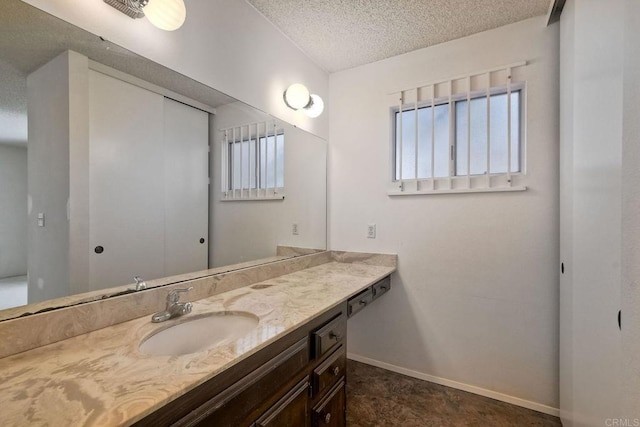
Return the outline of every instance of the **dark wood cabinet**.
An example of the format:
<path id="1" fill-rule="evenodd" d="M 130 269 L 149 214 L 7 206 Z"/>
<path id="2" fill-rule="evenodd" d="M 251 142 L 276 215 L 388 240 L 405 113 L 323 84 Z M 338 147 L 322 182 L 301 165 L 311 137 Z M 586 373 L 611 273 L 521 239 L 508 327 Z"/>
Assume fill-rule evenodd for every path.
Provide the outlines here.
<path id="1" fill-rule="evenodd" d="M 306 377 L 292 389 L 271 408 L 255 422 L 254 427 L 308 427 L 310 423 L 310 419 L 308 410 L 309 402 L 309 378 Z"/>
<path id="2" fill-rule="evenodd" d="M 388 276 L 375 283 L 347 301 L 347 315 L 350 317 L 358 313 L 368 305 L 375 300 L 391 289 L 391 281 L 390 276 Z"/>
<path id="3" fill-rule="evenodd" d="M 385 293 L 389 291 L 391 287 L 391 280 L 390 276 L 388 276 L 383 279 L 377 282 L 373 285 L 372 286 L 373 298 L 375 299 L 381 296 Z"/>
<path id="4" fill-rule="evenodd" d="M 313 332 L 313 353 L 315 358 L 320 358 L 341 343 L 345 341 L 346 333 L 346 316 L 342 313 L 318 330 Z"/>
<path id="5" fill-rule="evenodd" d="M 313 408 L 312 415 L 312 427 L 341 427 L 346 425 L 346 409 L 345 380 L 343 379 L 331 389 L 329 393 Z"/>
<path id="6" fill-rule="evenodd" d="M 348 302 L 348 316 L 350 317 L 354 315 L 364 308 L 373 301 L 373 294 L 371 288 L 367 288 L 367 289 L 354 297 L 350 298 Z"/>
<path id="7" fill-rule="evenodd" d="M 342 345 L 313 370 L 312 377 L 312 383 L 313 397 L 321 394 L 339 380 L 344 377 L 346 370 L 346 355 L 345 346 Z"/>
<path id="8" fill-rule="evenodd" d="M 291 375 L 299 372 L 308 365 L 309 359 L 308 339 L 305 337 L 263 365 L 253 371 L 223 391 L 201 405 L 172 425 L 188 427 L 202 425 L 239 426 L 246 422 L 247 414 L 260 407 L 264 401 L 266 396 L 271 396 L 278 393 L 290 381 Z"/>

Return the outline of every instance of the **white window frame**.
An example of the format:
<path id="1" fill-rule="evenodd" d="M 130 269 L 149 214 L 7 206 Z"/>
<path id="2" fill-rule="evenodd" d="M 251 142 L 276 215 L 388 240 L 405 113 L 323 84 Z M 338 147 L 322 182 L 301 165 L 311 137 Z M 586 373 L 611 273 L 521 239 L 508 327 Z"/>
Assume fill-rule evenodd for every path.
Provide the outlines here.
<path id="1" fill-rule="evenodd" d="M 388 192 L 389 196 L 405 195 L 519 191 L 526 191 L 527 149 L 527 92 L 526 81 L 511 82 L 512 68 L 507 66 L 438 82 L 420 85 L 413 89 L 405 89 L 390 94 L 399 95 L 401 101 L 389 108 L 390 138 L 390 183 Z M 494 95 L 509 94 L 519 91 L 519 171 L 484 174 L 472 174 L 456 175 L 456 145 L 466 148 L 466 143 L 456 144 L 456 103 Z M 442 106 L 449 105 L 449 175 L 445 177 L 398 179 L 396 140 L 397 125 L 396 116 L 402 107 L 402 112 L 415 111 L 421 108 Z M 472 86 L 471 79 L 486 74 L 489 82 L 493 72 L 506 72 L 506 83 L 469 91 Z M 437 87 L 448 84 L 449 93 L 444 96 L 434 96 Z M 452 94 L 454 81 L 466 85 L 467 90 Z M 413 95 L 409 101 L 405 101 L 405 94 Z M 511 65 L 515 67 L 526 65 L 526 62 Z M 427 96 L 418 96 L 424 92 Z M 434 162 L 432 168 L 436 170 Z"/>
<path id="2" fill-rule="evenodd" d="M 285 139 L 285 133 L 282 127 L 278 128 L 275 122 L 257 122 L 221 129 L 222 134 L 221 147 L 221 190 L 222 194 L 221 201 L 285 200 L 285 152 L 286 148 Z M 248 142 L 247 147 L 255 146 L 255 163 L 251 164 L 251 156 L 248 157 L 247 178 L 248 186 L 243 186 L 245 165 L 240 166 L 240 188 L 234 186 L 234 170 L 235 164 L 233 145 Z M 269 187 L 262 181 L 260 140 L 265 139 L 265 147 L 268 146 L 268 138 L 274 138 L 274 186 Z M 278 168 L 277 141 L 281 135 L 283 144 L 282 155 L 282 185 L 278 187 Z M 269 168 L 265 172 L 265 177 L 269 172 Z"/>

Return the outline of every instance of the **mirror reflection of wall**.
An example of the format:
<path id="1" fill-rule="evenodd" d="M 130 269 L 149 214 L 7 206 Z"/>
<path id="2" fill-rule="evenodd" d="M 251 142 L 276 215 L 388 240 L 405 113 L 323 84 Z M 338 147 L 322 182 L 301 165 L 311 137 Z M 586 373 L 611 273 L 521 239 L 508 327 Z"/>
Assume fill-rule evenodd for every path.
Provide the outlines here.
<path id="1" fill-rule="evenodd" d="M 0 309 L 26 304 L 27 298 L 27 134 L 26 74 L 10 63 L 0 58 L 0 74 L 2 78 L 0 86 L 0 248 Z"/>
<path id="2" fill-rule="evenodd" d="M 27 304 L 27 216 L 27 153 L 26 144 L 12 144 L 0 143 L 0 204 L 1 208 L 0 213 L 0 309 Z"/>
<path id="3" fill-rule="evenodd" d="M 244 152 L 255 140 L 257 124 L 258 158 L 262 157 L 260 147 L 260 136 L 277 134 L 279 143 L 274 146 L 272 136 L 264 141 L 262 147 L 266 150 L 264 162 L 249 162 L 250 158 L 245 155 L 242 162 L 235 161 L 237 165 L 247 162 L 248 166 L 244 170 L 255 168 L 254 174 L 243 173 L 241 178 L 223 180 L 223 174 L 217 173 L 213 174 L 212 203 L 214 214 L 211 265 L 215 266 L 226 265 L 235 262 L 272 256 L 274 247 L 280 246 L 300 248 L 326 248 L 326 142 L 289 124 L 279 122 L 273 127 L 274 120 L 243 103 L 235 102 L 216 108 L 214 141 L 215 147 L 223 147 L 213 150 L 213 169 L 217 170 L 231 159 L 230 154 L 225 158 L 222 153 L 229 153 L 229 147 L 235 145 L 236 154 L 240 154 L 240 148 L 233 141 L 233 136 L 239 143 L 242 134 Z M 246 197 L 250 188 L 256 186 L 259 191 L 252 190 L 251 194 L 260 193 L 256 198 Z M 223 130 L 229 130 L 226 138 Z M 272 195 L 271 201 L 265 198 Z M 283 162 L 277 161 L 282 156 Z"/>

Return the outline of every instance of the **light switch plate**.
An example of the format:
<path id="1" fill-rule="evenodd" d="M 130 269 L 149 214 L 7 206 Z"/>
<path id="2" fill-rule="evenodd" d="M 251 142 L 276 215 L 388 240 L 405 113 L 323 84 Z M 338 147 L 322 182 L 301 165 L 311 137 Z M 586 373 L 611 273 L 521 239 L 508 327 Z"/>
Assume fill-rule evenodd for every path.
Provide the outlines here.
<path id="1" fill-rule="evenodd" d="M 375 239 L 376 237 L 376 224 L 368 224 L 367 229 L 367 238 Z"/>

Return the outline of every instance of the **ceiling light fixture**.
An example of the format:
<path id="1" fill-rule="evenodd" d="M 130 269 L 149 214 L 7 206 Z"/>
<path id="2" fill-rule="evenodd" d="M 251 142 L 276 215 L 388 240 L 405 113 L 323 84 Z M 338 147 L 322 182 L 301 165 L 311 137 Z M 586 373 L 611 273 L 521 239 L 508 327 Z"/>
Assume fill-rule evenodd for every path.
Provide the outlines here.
<path id="1" fill-rule="evenodd" d="M 324 103 L 321 97 L 315 94 L 310 94 L 309 90 L 302 84 L 296 83 L 288 87 L 283 96 L 285 104 L 290 108 L 297 111 L 303 110 L 306 115 L 312 118 L 318 117 L 323 111 L 324 107 Z"/>
<path id="2" fill-rule="evenodd" d="M 141 18 L 146 16 L 153 25 L 163 30 L 170 31 L 174 31 L 182 26 L 186 18 L 186 8 L 183 0 L 104 0 L 104 2 L 115 8 L 133 19 Z"/>

